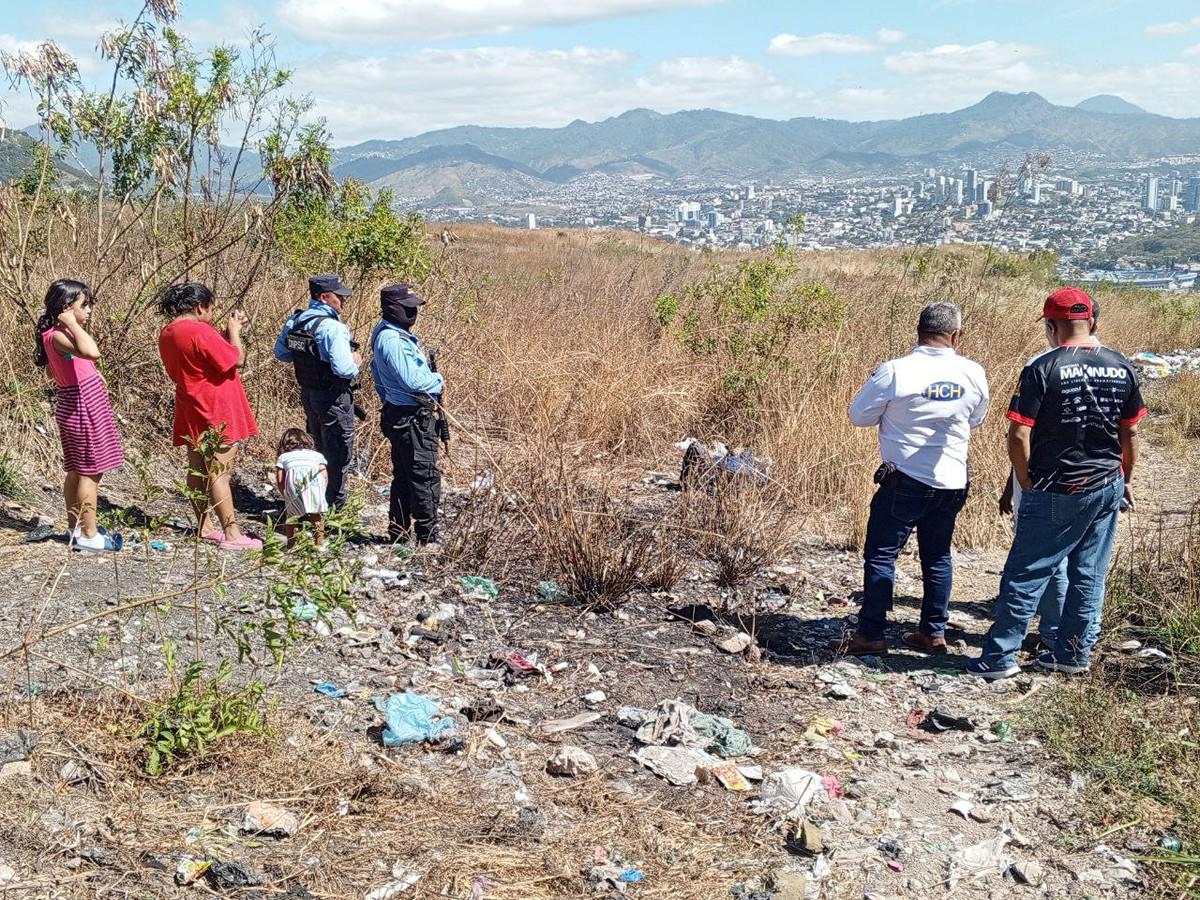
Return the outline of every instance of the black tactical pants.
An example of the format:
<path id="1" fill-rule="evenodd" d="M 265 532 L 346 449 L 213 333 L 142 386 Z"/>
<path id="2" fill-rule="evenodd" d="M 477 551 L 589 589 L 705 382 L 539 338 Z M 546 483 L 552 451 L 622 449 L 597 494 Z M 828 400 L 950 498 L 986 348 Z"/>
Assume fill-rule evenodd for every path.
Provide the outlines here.
<path id="1" fill-rule="evenodd" d="M 301 398 L 306 417 L 306 429 L 314 441 L 316 450 L 324 455 L 327 462 L 328 479 L 326 498 L 331 507 L 340 507 L 345 503 L 347 474 L 352 468 L 354 448 L 355 422 L 352 393 L 347 389 L 328 389 L 301 388 Z"/>
<path id="2" fill-rule="evenodd" d="M 403 407 L 386 404 L 381 415 L 381 427 L 391 446 L 392 474 L 389 509 L 389 538 L 394 541 L 408 539 L 413 533 L 419 545 L 439 540 L 438 515 L 441 493 L 441 473 L 438 467 L 438 438 L 435 418 L 430 411 L 419 406 Z"/>

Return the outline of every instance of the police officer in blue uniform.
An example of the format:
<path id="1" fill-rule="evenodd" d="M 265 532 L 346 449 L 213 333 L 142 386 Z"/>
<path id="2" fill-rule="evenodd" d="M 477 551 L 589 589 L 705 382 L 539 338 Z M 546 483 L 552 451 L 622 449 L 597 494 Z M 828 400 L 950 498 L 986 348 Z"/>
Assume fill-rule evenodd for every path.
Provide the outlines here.
<path id="1" fill-rule="evenodd" d="M 382 402 L 381 428 L 390 443 L 393 474 L 390 494 L 389 539 L 400 542 L 414 536 L 418 545 L 436 545 L 438 541 L 438 510 L 441 492 L 441 474 L 438 467 L 439 439 L 447 440 L 439 428 L 438 411 L 444 388 L 444 380 L 412 331 L 420 308 L 426 301 L 413 292 L 408 284 L 392 284 L 381 289 L 381 320 L 371 336 L 371 368 L 374 384 Z"/>
<path id="2" fill-rule="evenodd" d="M 337 274 L 320 274 L 308 279 L 311 301 L 307 309 L 294 311 L 285 323 L 275 343 L 274 354 L 279 361 L 293 364 L 306 418 L 306 429 L 313 439 L 317 450 L 326 457 L 328 471 L 327 500 L 332 507 L 341 507 L 347 498 L 346 475 L 352 465 L 355 429 L 355 408 L 353 398 L 362 362 L 348 325 L 341 320 L 344 304 L 352 295 Z"/>

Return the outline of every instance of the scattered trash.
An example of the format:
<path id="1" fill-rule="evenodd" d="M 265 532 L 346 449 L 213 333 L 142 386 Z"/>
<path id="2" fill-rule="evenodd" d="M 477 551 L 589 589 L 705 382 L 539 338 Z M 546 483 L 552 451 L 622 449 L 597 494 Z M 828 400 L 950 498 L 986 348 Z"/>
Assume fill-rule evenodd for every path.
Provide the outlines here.
<path id="1" fill-rule="evenodd" d="M 806 739 L 813 741 L 825 741 L 831 736 L 842 736 L 845 731 L 844 725 L 838 720 L 827 717 L 818 717 L 813 719 L 804 735 Z"/>
<path id="2" fill-rule="evenodd" d="M 462 576 L 459 580 L 464 599 L 486 602 L 494 601 L 499 596 L 500 590 L 498 585 L 493 580 L 480 576 Z"/>
<path id="3" fill-rule="evenodd" d="M 591 754 L 580 748 L 562 744 L 554 753 L 547 762 L 546 767 L 547 772 L 552 775 L 567 777 L 577 777 L 589 775 L 599 770 L 597 762 Z"/>
<path id="4" fill-rule="evenodd" d="M 797 818 L 802 816 L 806 807 L 817 794 L 823 790 L 822 777 L 815 772 L 797 768 L 791 768 L 767 775 L 764 779 L 761 791 L 761 799 L 752 804 L 753 812 L 784 819 Z"/>
<path id="5" fill-rule="evenodd" d="M 824 853 L 824 842 L 820 826 L 806 818 L 792 823 L 788 831 L 785 846 L 789 852 L 814 856 Z"/>
<path id="6" fill-rule="evenodd" d="M 455 730 L 456 726 L 452 718 L 434 719 L 439 710 L 438 704 L 423 695 L 407 692 L 390 695 L 386 701 L 375 699 L 376 706 L 386 719 L 386 726 L 383 730 L 382 737 L 384 747 L 393 747 L 433 740 Z"/>
<path id="7" fill-rule="evenodd" d="M 972 802 L 964 799 L 960 799 L 950 806 L 950 812 L 958 814 L 964 819 L 970 819 L 974 806 Z"/>
<path id="8" fill-rule="evenodd" d="M 999 741 L 1003 742 L 1012 741 L 1014 732 L 1014 726 L 1010 723 L 1002 721 L 998 721 L 992 725 L 991 732 Z"/>
<path id="9" fill-rule="evenodd" d="M 1143 377 L 1149 379 L 1159 379 L 1167 377 L 1183 368 L 1183 361 L 1175 362 L 1155 353 L 1143 351 L 1136 354 L 1129 359 L 1138 367 Z"/>
<path id="10" fill-rule="evenodd" d="M 700 778 L 698 772 L 706 773 L 719 763 L 716 758 L 697 748 L 679 745 L 673 746 L 650 745 L 640 748 L 631 755 L 635 761 L 674 785 L 686 785 L 695 784 Z"/>
<path id="11" fill-rule="evenodd" d="M 203 874 L 206 880 L 215 888 L 219 890 L 238 890 L 260 884 L 265 880 L 262 876 L 252 872 L 240 863 L 213 861 Z"/>
<path id="12" fill-rule="evenodd" d="M 736 792 L 747 792 L 752 789 L 750 783 L 737 766 L 729 762 L 722 762 L 712 767 L 711 772 L 726 789 Z"/>
<path id="13" fill-rule="evenodd" d="M 504 708 L 492 697 L 487 697 L 477 700 L 472 704 L 461 708 L 460 712 L 471 722 L 486 722 L 499 721 L 504 715 Z"/>
<path id="14" fill-rule="evenodd" d="M 1142 643 L 1137 640 L 1127 640 L 1118 645 L 1117 649 L 1123 652 L 1133 652 L 1140 649 L 1142 647 Z"/>
<path id="15" fill-rule="evenodd" d="M 359 572 L 360 577 L 366 580 L 377 579 L 384 581 L 396 581 L 400 579 L 401 575 L 399 571 L 387 569 L 364 567 Z"/>
<path id="16" fill-rule="evenodd" d="M 756 484 L 768 483 L 771 461 L 757 457 L 744 448 L 730 452 L 724 444 L 717 442 L 710 447 L 693 438 L 689 437 L 675 446 L 684 453 L 679 482 L 685 487 L 690 488 L 714 485 L 719 478 L 746 479 Z"/>
<path id="17" fill-rule="evenodd" d="M 952 730 L 967 732 L 974 732 L 978 726 L 975 720 L 962 712 L 946 707 L 936 707 L 929 713 L 924 722 L 926 730 L 937 733 Z"/>
<path id="18" fill-rule="evenodd" d="M 189 856 L 182 856 L 176 867 L 174 878 L 176 885 L 183 886 L 193 884 L 204 875 L 214 861 L 210 859 L 196 859 Z"/>
<path id="19" fill-rule="evenodd" d="M 637 738 L 641 743 L 666 746 L 677 745 L 699 748 L 726 758 L 747 755 L 753 746 L 748 733 L 736 727 L 733 722 L 723 717 L 702 713 L 680 700 L 663 700 L 653 712 L 638 711 L 643 717 L 642 724 L 638 727 Z M 633 708 L 622 708 L 627 714 Z"/>
<path id="20" fill-rule="evenodd" d="M 149 542 L 150 549 L 159 552 L 168 552 L 173 549 L 173 545 L 168 542 L 156 539 Z"/>
<path id="21" fill-rule="evenodd" d="M 639 883 L 643 881 L 645 877 L 641 871 L 635 868 L 629 868 L 624 871 L 618 876 L 618 880 L 624 883 Z"/>
<path id="22" fill-rule="evenodd" d="M 24 543 L 38 543 L 46 541 L 52 538 L 57 534 L 53 524 L 42 523 L 34 526 L 26 535 L 24 539 Z"/>
<path id="23" fill-rule="evenodd" d="M 603 717 L 599 712 L 584 712 L 570 718 L 549 721 L 542 724 L 542 731 L 547 734 L 557 734 L 562 732 L 574 730 L 595 722 Z"/>
<path id="24" fill-rule="evenodd" d="M 952 855 L 950 863 L 949 884 L 952 890 L 962 878 L 974 879 L 986 877 L 990 875 L 1001 875 L 1008 870 L 1012 862 L 1005 852 L 1007 846 L 1011 839 L 1009 835 L 1002 833 L 956 852 Z"/>
<path id="25" fill-rule="evenodd" d="M 538 582 L 538 595 L 541 600 L 548 603 L 557 603 L 564 602 L 569 599 L 568 594 L 553 580 L 543 580 Z"/>
<path id="26" fill-rule="evenodd" d="M 1144 647 L 1136 652 L 1136 657 L 1144 659 L 1170 659 L 1169 654 L 1160 649 L 1151 647 Z"/>
<path id="27" fill-rule="evenodd" d="M 343 699 L 348 696 L 347 692 L 332 683 L 324 682 L 314 685 L 314 692 L 318 693 L 333 699 Z"/>
<path id="28" fill-rule="evenodd" d="M 291 612 L 294 618 L 300 621 L 314 621 L 320 616 L 320 609 L 318 605 L 314 603 L 306 601 L 297 601 L 291 608 Z"/>
<path id="29" fill-rule="evenodd" d="M 413 870 L 407 869 L 401 863 L 396 863 L 393 867 L 392 872 L 393 880 L 370 891 L 365 895 L 364 900 L 392 900 L 406 892 L 420 881 L 421 874 Z"/>
<path id="30" fill-rule="evenodd" d="M 845 790 L 836 775 L 827 775 L 822 777 L 822 786 L 825 791 L 827 796 L 833 799 L 839 799 L 845 796 Z"/>
<path id="31" fill-rule="evenodd" d="M 1182 842 L 1179 838 L 1171 836 L 1164 836 L 1158 842 L 1158 847 L 1170 853 L 1178 853 L 1182 852 L 1183 846 Z"/>
<path id="32" fill-rule="evenodd" d="M 850 700 L 859 697 L 859 692 L 844 682 L 839 682 L 831 685 L 826 692 L 826 696 L 832 699 L 843 700 Z"/>
<path id="33" fill-rule="evenodd" d="M 584 695 L 582 699 L 590 705 L 594 705 L 602 703 L 607 700 L 607 695 L 605 692 L 597 690 Z"/>
<path id="34" fill-rule="evenodd" d="M 256 801 L 246 807 L 240 829 L 244 833 L 267 837 L 281 838 L 293 836 L 299 830 L 299 819 L 294 813 L 268 803 Z"/>

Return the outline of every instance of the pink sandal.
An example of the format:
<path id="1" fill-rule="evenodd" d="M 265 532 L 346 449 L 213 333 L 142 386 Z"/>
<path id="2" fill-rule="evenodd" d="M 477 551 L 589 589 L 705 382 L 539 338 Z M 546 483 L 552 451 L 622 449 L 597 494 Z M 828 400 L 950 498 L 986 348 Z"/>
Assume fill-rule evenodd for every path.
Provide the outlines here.
<path id="1" fill-rule="evenodd" d="M 241 551 L 250 551 L 261 550 L 263 545 L 261 540 L 242 533 L 240 537 L 235 540 L 223 540 L 219 543 L 219 547 L 224 550 Z"/>
<path id="2" fill-rule="evenodd" d="M 217 544 L 221 544 L 226 540 L 224 532 L 216 529 L 202 535 L 200 539 L 203 542 Z"/>

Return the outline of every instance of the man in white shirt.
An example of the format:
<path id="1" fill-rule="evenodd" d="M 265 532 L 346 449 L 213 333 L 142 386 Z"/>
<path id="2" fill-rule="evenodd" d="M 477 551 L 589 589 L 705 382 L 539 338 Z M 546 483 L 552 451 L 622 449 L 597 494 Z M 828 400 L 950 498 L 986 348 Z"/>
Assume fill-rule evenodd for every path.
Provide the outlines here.
<path id="1" fill-rule="evenodd" d="M 966 501 L 968 482 L 967 458 L 970 433 L 984 422 L 990 398 L 983 367 L 955 353 L 962 334 L 961 310 L 950 303 L 932 303 L 920 312 L 917 347 L 907 356 L 882 364 L 853 399 L 849 412 L 852 423 L 860 427 L 878 427 L 882 465 L 875 477 L 879 487 L 872 501 L 865 543 L 863 600 L 856 632 L 836 645 L 837 650 L 854 655 L 887 654 L 887 615 L 892 606 L 896 560 L 914 529 L 917 533 L 924 587 L 919 630 L 903 635 L 904 644 L 926 653 L 944 653 L 952 580 L 951 546 L 956 517 Z"/>

